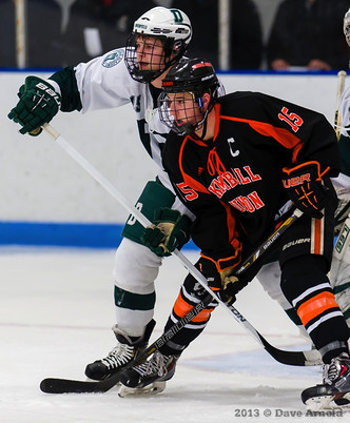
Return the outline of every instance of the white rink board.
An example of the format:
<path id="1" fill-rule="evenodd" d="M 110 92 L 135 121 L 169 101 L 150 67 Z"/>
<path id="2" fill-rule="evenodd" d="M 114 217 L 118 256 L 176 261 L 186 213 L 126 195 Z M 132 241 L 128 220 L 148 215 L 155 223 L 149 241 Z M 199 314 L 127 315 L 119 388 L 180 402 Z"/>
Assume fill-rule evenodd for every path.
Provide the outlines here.
<path id="1" fill-rule="evenodd" d="M 83 222 L 120 223 L 124 221 L 127 214 L 121 206 L 95 182 L 59 147 L 55 146 L 48 135 L 44 134 L 36 138 L 19 135 L 17 126 L 5 116 L 18 100 L 16 94 L 26 75 L 22 73 L 1 72 L 0 77 L 0 119 L 2 138 L 0 177 L 1 200 L 0 221 L 59 222 Z M 146 181 L 156 176 L 156 168 L 138 139 L 137 127 L 131 104 L 114 110 L 100 111 L 83 115 L 77 112 L 69 113 L 60 113 L 52 122 L 53 126 L 126 196 L 130 201 L 134 202 Z M 244 90 L 261 91 L 316 110 L 324 113 L 331 123 L 334 115 L 336 84 L 336 75 L 313 76 L 297 75 L 221 75 L 228 92 L 236 90 Z M 49 74 L 41 74 L 42 78 Z"/>

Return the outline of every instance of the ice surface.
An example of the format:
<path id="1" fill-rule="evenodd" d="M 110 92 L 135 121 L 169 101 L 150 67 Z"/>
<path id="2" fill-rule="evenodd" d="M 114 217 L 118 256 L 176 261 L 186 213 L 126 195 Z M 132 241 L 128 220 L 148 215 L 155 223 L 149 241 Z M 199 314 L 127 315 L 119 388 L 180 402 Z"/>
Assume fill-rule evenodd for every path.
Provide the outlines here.
<path id="1" fill-rule="evenodd" d="M 321 381 L 321 369 L 284 366 L 274 361 L 225 309 L 217 309 L 205 332 L 186 350 L 178 363 L 176 374 L 162 394 L 154 397 L 120 399 L 115 388 L 103 394 L 80 394 L 51 395 L 42 393 L 39 388 L 40 381 L 47 377 L 56 377 L 84 379 L 84 368 L 87 363 L 103 356 L 114 346 L 114 336 L 110 329 L 114 322 L 112 271 L 114 252 L 110 250 L 2 248 L 0 254 L 1 287 L 0 306 L 0 363 L 0 423 L 137 423 L 141 422 L 192 423 L 272 421 L 295 422 L 347 422 L 350 415 L 320 417 L 308 416 L 300 398 L 301 390 Z M 274 302 L 268 298 L 255 280 L 240 295 L 236 305 L 245 317 L 274 345 L 287 349 L 293 345 L 307 347 L 297 330 Z M 166 259 L 157 281 L 156 329 L 152 338 L 159 336 L 186 272 L 175 257 Z M 195 260 L 196 253 L 187 253 L 191 260 Z"/>

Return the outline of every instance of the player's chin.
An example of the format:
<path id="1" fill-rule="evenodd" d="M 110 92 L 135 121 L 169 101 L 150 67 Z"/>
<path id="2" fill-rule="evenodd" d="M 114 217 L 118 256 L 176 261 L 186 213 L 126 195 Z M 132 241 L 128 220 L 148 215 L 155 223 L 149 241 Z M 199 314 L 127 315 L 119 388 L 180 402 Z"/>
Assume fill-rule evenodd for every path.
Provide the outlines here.
<path id="1" fill-rule="evenodd" d="M 161 71 L 163 67 L 159 65 L 151 64 L 153 63 L 143 62 L 139 62 L 138 66 L 141 71 L 151 71 L 156 72 Z"/>

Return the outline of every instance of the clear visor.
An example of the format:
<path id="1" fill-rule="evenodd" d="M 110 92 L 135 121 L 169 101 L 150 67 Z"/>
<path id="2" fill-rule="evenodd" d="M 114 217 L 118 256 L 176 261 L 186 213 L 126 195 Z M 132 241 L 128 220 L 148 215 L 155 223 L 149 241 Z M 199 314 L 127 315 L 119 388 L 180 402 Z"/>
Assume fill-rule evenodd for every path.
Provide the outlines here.
<path id="1" fill-rule="evenodd" d="M 180 135 L 188 134 L 192 134 L 202 126 L 207 116 L 207 112 L 201 104 L 201 98 L 196 98 L 194 94 L 190 92 L 174 93 L 170 93 L 162 92 L 158 99 L 158 106 L 160 118 L 161 121 L 172 130 Z"/>

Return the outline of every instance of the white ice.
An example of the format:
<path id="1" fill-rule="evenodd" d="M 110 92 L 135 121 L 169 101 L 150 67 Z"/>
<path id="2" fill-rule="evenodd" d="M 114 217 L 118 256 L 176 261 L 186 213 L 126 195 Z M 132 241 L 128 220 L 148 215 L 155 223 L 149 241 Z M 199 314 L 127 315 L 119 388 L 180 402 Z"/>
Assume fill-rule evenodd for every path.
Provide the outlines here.
<path id="1" fill-rule="evenodd" d="M 350 415 L 318 417 L 306 415 L 306 410 L 300 399 L 302 389 L 321 382 L 321 369 L 285 366 L 275 362 L 233 318 L 226 309 L 217 308 L 205 332 L 185 351 L 178 363 L 176 373 L 164 392 L 154 397 L 120 399 L 115 388 L 103 394 L 75 394 L 53 395 L 42 393 L 39 388 L 40 381 L 47 377 L 59 377 L 85 380 L 84 367 L 88 363 L 104 356 L 115 345 L 111 327 L 114 323 L 112 270 L 114 250 L 1 248 L 0 254 L 1 289 L 0 310 L 0 364 L 0 422 L 9 423 L 137 423 L 141 422 L 192 423 L 221 423 L 265 421 L 302 422 L 347 422 Z M 236 305 L 241 312 L 271 343 L 281 348 L 306 347 L 305 341 L 298 335 L 298 331 L 273 301 L 269 299 L 258 283 L 254 281 L 240 295 Z M 159 336 L 186 271 L 175 257 L 166 259 L 157 280 L 156 328 L 151 340 Z M 196 253 L 187 253 L 191 260 L 195 260 Z"/>

